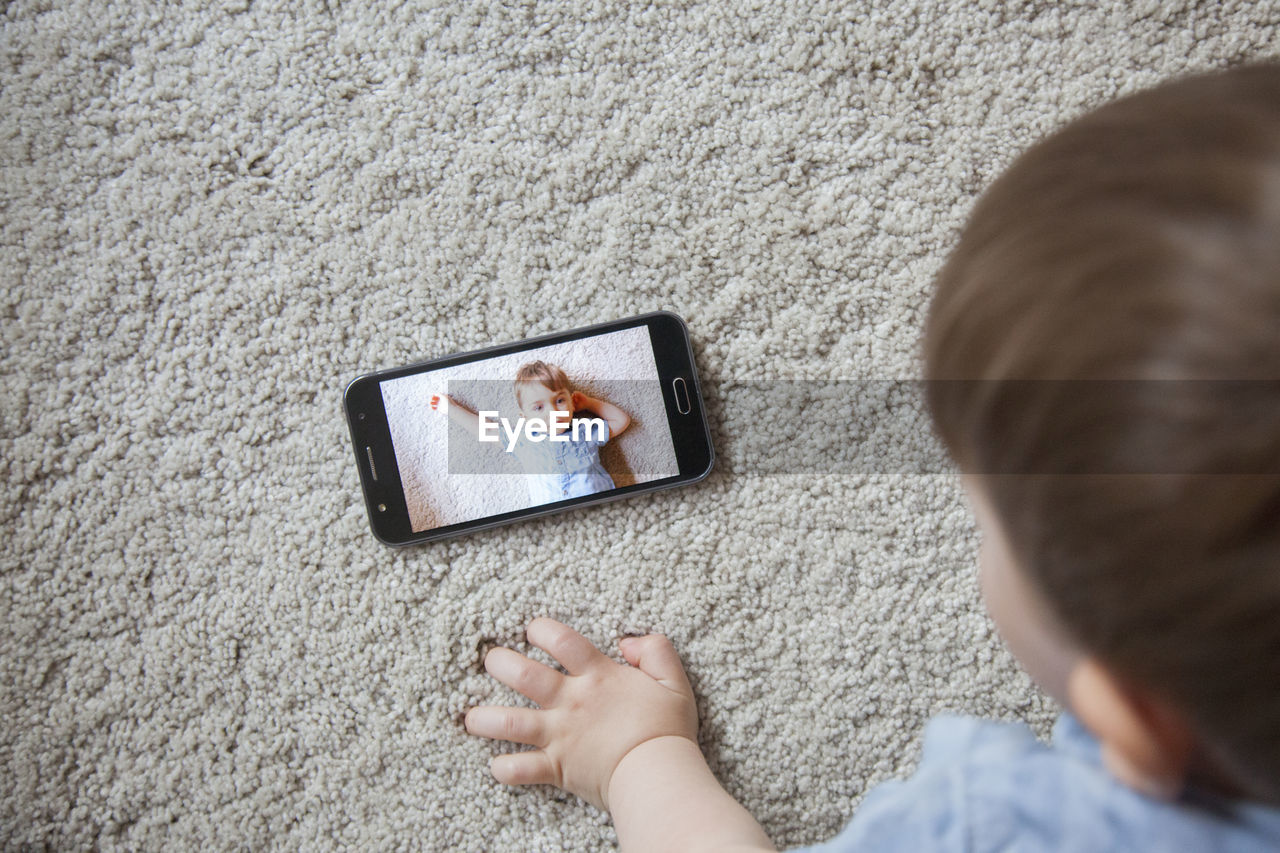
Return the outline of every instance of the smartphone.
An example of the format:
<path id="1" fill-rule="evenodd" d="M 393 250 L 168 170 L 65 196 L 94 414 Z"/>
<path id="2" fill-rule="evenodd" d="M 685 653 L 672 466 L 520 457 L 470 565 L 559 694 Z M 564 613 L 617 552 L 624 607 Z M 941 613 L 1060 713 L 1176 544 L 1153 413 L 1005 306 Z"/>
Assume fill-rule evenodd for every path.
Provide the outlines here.
<path id="1" fill-rule="evenodd" d="M 709 475 L 715 457 L 686 324 L 672 312 L 657 312 L 359 376 L 348 385 L 343 401 L 373 535 L 385 544 L 399 546 L 439 539 L 568 509 L 697 482 Z"/>

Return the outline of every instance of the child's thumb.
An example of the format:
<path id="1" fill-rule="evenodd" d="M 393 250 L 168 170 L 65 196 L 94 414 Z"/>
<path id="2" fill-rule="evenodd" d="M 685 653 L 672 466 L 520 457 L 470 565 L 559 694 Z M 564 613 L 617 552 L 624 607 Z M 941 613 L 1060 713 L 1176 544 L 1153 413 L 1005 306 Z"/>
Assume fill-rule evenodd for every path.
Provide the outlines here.
<path id="1" fill-rule="evenodd" d="M 620 648 L 625 659 L 630 663 L 669 688 L 687 692 L 691 690 L 688 680 L 679 657 L 670 640 L 662 634 L 651 634 L 641 637 L 627 637 L 621 641 Z"/>

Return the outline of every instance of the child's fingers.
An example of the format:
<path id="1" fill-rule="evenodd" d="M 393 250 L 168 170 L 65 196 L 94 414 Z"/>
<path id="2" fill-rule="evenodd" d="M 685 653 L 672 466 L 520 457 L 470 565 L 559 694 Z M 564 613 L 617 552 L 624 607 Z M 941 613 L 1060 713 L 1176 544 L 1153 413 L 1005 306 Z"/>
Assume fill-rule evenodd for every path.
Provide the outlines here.
<path id="1" fill-rule="evenodd" d="M 516 690 L 543 707 L 551 704 L 565 677 L 563 674 L 539 662 L 530 659 L 508 648 L 495 647 L 486 654 L 484 661 L 485 669 L 500 682 Z"/>
<path id="2" fill-rule="evenodd" d="M 652 634 L 641 637 L 625 637 L 620 643 L 620 649 L 625 659 L 631 664 L 671 689 L 691 693 L 691 688 L 679 657 L 668 637 L 658 634 Z"/>
<path id="3" fill-rule="evenodd" d="M 559 785 L 554 766 L 549 756 L 544 751 L 540 750 L 498 755 L 490 761 L 491 774 L 502 784 L 511 785 L 545 784 Z"/>
<path id="4" fill-rule="evenodd" d="M 464 721 L 467 732 L 479 736 L 542 747 L 545 743 L 541 712 L 526 708 L 515 708 L 496 706 L 480 706 L 470 709 L 465 716 Z"/>
<path id="5" fill-rule="evenodd" d="M 529 641 L 550 654 L 572 674 L 578 674 L 604 662 L 609 662 L 608 658 L 583 636 L 566 625 L 551 619 L 543 617 L 532 621 L 527 628 L 526 635 Z"/>
<path id="6" fill-rule="evenodd" d="M 439 400 L 440 399 L 438 395 L 433 395 L 430 399 L 430 406 L 433 410 L 438 408 Z"/>

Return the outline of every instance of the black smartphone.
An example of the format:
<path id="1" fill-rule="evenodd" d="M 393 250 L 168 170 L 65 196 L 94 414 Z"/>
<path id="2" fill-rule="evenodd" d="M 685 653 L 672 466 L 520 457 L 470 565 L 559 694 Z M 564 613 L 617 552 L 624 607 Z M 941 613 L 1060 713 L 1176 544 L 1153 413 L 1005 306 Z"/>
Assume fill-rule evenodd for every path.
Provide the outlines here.
<path id="1" fill-rule="evenodd" d="M 712 471 L 714 453 L 685 321 L 671 312 L 657 312 L 359 376 L 346 387 L 344 405 L 373 534 L 382 542 L 396 546 L 443 538 L 536 516 L 700 481 Z"/>

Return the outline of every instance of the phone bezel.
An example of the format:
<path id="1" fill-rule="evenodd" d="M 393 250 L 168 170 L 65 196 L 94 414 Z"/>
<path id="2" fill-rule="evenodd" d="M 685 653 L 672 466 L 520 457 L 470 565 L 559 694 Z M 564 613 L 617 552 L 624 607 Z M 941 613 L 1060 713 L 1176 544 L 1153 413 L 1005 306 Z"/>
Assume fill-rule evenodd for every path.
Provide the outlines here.
<path id="1" fill-rule="evenodd" d="M 682 318 L 672 312 L 660 311 L 461 353 L 362 375 L 349 382 L 343 396 L 343 406 L 352 440 L 371 529 L 380 542 L 395 547 L 423 543 L 631 496 L 698 482 L 709 475 L 714 465 L 714 451 L 687 326 Z M 379 385 L 383 381 L 555 344 L 587 338 L 646 325 L 654 353 L 663 399 L 680 473 L 671 477 L 617 488 L 606 492 L 545 504 L 418 532 L 412 531 Z M 673 382 L 677 378 L 683 379 L 689 392 L 690 411 L 682 414 L 678 409 Z M 370 452 L 379 477 L 376 481 L 369 470 Z"/>

